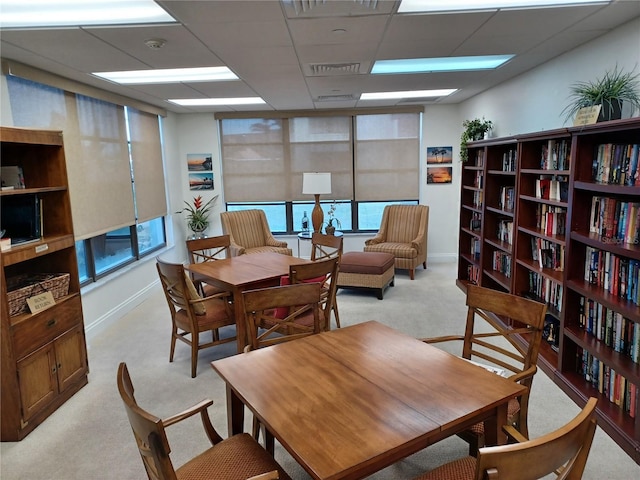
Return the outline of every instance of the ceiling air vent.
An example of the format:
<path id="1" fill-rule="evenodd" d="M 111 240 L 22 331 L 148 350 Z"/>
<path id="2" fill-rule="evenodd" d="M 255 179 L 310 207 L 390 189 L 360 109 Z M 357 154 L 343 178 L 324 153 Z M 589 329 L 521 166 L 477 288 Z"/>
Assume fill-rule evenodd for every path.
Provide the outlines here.
<path id="1" fill-rule="evenodd" d="M 341 63 L 337 64 L 310 64 L 311 75 L 318 76 L 343 75 L 358 74 L 360 69 L 360 63 Z"/>
<path id="2" fill-rule="evenodd" d="M 429 104 L 436 103 L 445 97 L 441 96 L 439 97 L 423 97 L 409 98 L 403 99 L 398 102 L 398 104 L 423 104 L 427 103 Z"/>
<path id="3" fill-rule="evenodd" d="M 344 94 L 340 95 L 322 95 L 317 97 L 316 101 L 319 102 L 343 101 L 350 101 L 354 100 L 354 96 L 351 94 Z"/>

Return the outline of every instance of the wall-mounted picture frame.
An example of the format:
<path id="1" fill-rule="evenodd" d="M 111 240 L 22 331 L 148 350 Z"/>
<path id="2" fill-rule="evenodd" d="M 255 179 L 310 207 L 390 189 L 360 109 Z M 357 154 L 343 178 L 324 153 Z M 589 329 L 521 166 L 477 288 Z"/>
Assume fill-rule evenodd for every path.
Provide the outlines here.
<path id="1" fill-rule="evenodd" d="M 443 164 L 452 163 L 452 146 L 443 146 L 441 147 L 427 147 L 426 157 L 426 161 L 428 165 L 433 164 Z"/>
<path id="2" fill-rule="evenodd" d="M 195 190 L 199 191 L 206 190 L 214 190 L 214 177 L 213 172 L 203 172 L 199 173 L 189 173 L 189 186 L 190 190 Z"/>
<path id="3" fill-rule="evenodd" d="M 427 167 L 427 184 L 452 184 L 452 176 L 453 170 L 451 166 L 447 166 L 443 167 Z"/>
<path id="4" fill-rule="evenodd" d="M 211 171 L 213 166 L 212 159 L 212 153 L 206 153 L 204 154 L 200 153 L 192 153 L 187 155 L 187 161 L 188 171 L 192 172 Z"/>

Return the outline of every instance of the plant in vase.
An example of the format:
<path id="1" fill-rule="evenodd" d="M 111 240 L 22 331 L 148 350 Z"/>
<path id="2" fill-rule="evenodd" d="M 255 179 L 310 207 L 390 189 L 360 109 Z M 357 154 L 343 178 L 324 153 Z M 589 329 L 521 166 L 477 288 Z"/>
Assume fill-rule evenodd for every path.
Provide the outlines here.
<path id="1" fill-rule="evenodd" d="M 219 196 L 215 196 L 205 203 L 204 203 L 201 195 L 193 198 L 192 204 L 184 200 L 186 207 L 177 213 L 187 212 L 187 224 L 189 228 L 193 233 L 193 237 L 196 238 L 201 237 L 203 233 L 209 225 L 208 216 L 210 210 Z"/>
<path id="2" fill-rule="evenodd" d="M 325 231 L 327 235 L 333 235 L 337 227 L 341 228 L 341 224 L 339 220 L 335 216 L 335 212 L 337 208 L 335 200 L 330 207 L 327 213 L 328 220 L 325 224 Z"/>

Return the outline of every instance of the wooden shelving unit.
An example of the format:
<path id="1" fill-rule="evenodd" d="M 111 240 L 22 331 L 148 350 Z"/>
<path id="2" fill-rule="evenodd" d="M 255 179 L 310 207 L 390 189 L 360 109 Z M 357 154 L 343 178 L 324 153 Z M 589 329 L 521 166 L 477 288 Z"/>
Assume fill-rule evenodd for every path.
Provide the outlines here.
<path id="1" fill-rule="evenodd" d="M 24 173 L 26 188 L 0 192 L 0 201 L 11 196 L 36 194 L 42 199 L 42 239 L 22 245 L 15 245 L 10 249 L 0 253 L 1 354 L 1 441 L 17 441 L 22 439 L 87 383 L 88 366 L 76 252 L 75 247 L 62 134 L 58 131 L 40 130 L 0 127 L 2 166 L 20 166 Z M 11 316 L 7 296 L 7 279 L 23 274 L 39 274 L 44 273 L 69 273 L 70 277 L 68 295 L 58 299 L 52 307 L 36 313 L 21 313 Z"/>
<path id="2" fill-rule="evenodd" d="M 637 282 L 628 273 L 636 261 L 640 266 L 640 246 L 607 237 L 593 231 L 592 205 L 604 198 L 614 200 L 613 205 L 640 203 L 640 186 L 594 180 L 595 161 L 603 145 L 640 143 L 640 117 L 591 125 L 474 142 L 469 147 L 469 162 L 462 167 L 458 276 L 457 284 L 463 290 L 468 282 L 537 299 L 547 304 L 549 329 L 540 351 L 539 364 L 550 376 L 578 405 L 583 406 L 591 395 L 599 398 L 597 410 L 598 424 L 640 465 L 640 413 L 630 412 L 628 403 L 635 394 L 636 408 L 640 408 L 640 363 L 633 351 L 632 342 L 640 336 L 640 293 L 632 300 L 628 294 L 621 295 L 619 283 L 624 275 L 631 284 Z M 609 259 L 608 278 L 612 283 L 608 291 L 595 281 L 589 267 L 593 257 Z M 504 242 L 495 235 L 499 221 L 513 220 L 513 243 Z M 503 172 L 498 160 L 514 148 L 517 152 L 515 173 Z M 513 186 L 515 191 L 514 210 L 505 209 L 497 202 L 505 188 Z M 509 269 L 495 270 L 495 256 L 509 258 Z M 475 192 L 481 192 L 485 202 L 479 207 L 473 203 Z M 601 322 L 588 321 L 589 311 L 595 311 Z M 477 230 L 470 230 L 471 214 L 475 215 Z M 610 220 L 625 218 L 618 209 Z M 470 254 L 473 241 L 479 246 L 479 251 Z M 609 335 L 614 335 L 621 330 L 622 343 Z M 480 176 L 484 183 L 479 187 L 476 180 Z M 607 317 L 610 331 L 607 335 Z"/>

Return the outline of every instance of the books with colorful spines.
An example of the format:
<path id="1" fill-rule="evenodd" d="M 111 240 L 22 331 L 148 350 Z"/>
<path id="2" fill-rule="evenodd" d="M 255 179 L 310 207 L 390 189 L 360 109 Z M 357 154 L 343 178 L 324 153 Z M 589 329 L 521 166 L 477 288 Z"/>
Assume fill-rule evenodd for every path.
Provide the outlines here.
<path id="1" fill-rule="evenodd" d="M 629 394 L 630 398 L 629 403 L 629 414 L 631 418 L 636 418 L 636 411 L 638 399 L 638 387 L 634 383 L 630 382 L 630 387 Z"/>
<path id="2" fill-rule="evenodd" d="M 612 165 L 609 179 L 609 183 L 618 184 L 624 184 L 623 182 L 621 183 L 622 171 L 622 167 L 624 160 L 624 152 L 626 145 L 614 144 L 612 147 Z"/>
<path id="3" fill-rule="evenodd" d="M 638 213 L 638 208 L 639 204 L 635 202 L 629 204 L 627 215 L 627 219 L 625 223 L 624 237 L 624 242 L 631 245 L 634 241 L 635 237 L 636 222 Z"/>
<path id="4" fill-rule="evenodd" d="M 543 177 L 536 180 L 536 197 L 542 199 L 549 199 L 550 182 L 551 182 L 550 178 Z"/>
<path id="5" fill-rule="evenodd" d="M 601 197 L 597 196 L 592 196 L 592 202 L 590 214 L 589 231 L 591 233 L 598 233 L 598 229 L 600 213 L 600 207 Z"/>

